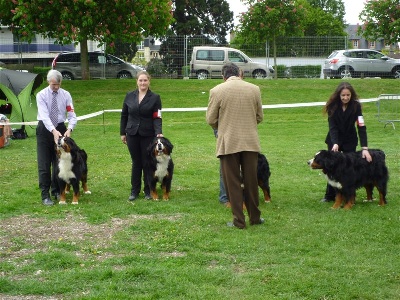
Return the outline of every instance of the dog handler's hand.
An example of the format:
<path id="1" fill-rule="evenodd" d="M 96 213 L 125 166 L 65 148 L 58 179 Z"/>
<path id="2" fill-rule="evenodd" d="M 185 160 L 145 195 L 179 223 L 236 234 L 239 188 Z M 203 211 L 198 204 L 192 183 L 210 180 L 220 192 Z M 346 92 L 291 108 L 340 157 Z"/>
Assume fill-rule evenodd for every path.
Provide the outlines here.
<path id="1" fill-rule="evenodd" d="M 121 141 L 125 144 L 126 144 L 126 135 L 122 135 L 121 137 Z"/>
<path id="2" fill-rule="evenodd" d="M 368 150 L 367 149 L 363 149 L 362 152 L 362 157 L 364 158 L 369 162 L 373 161 L 372 160 L 372 158 Z"/>
<path id="3" fill-rule="evenodd" d="M 71 129 L 66 129 L 68 130 L 64 133 L 64 137 L 70 137 L 71 135 Z"/>
<path id="4" fill-rule="evenodd" d="M 60 137 L 62 137 L 61 133 L 55 129 L 54 128 L 52 132 L 55 144 L 57 144 Z"/>
<path id="5" fill-rule="evenodd" d="M 339 151 L 339 147 L 338 144 L 334 144 L 331 150 L 335 152 Z"/>

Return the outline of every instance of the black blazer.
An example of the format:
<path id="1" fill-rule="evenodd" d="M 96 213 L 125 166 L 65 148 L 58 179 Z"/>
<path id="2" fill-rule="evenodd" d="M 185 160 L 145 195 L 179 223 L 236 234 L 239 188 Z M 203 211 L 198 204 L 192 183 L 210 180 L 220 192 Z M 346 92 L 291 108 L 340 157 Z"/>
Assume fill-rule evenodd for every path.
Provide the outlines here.
<path id="1" fill-rule="evenodd" d="M 351 152 L 355 151 L 358 143 L 356 128 L 357 127 L 360 143 L 362 147 L 368 147 L 366 127 L 363 120 L 361 105 L 358 101 L 351 101 L 345 111 L 342 110 L 340 103 L 337 105 L 336 109 L 332 115 L 328 116 L 329 130 L 325 141 L 330 149 L 335 144 L 339 144 L 339 150 L 345 152 Z"/>
<path id="2" fill-rule="evenodd" d="M 138 100 L 138 90 L 127 93 L 124 100 L 121 114 L 120 127 L 120 135 L 134 135 L 138 134 L 141 136 L 155 136 L 162 133 L 161 104 L 161 100 L 159 95 L 148 90 L 140 104 Z"/>

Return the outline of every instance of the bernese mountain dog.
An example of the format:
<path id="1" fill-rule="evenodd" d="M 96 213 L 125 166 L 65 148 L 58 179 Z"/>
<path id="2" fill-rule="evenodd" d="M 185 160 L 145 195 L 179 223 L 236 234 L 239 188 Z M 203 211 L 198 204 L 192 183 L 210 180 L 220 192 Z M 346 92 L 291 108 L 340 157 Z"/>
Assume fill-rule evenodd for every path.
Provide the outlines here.
<path id="1" fill-rule="evenodd" d="M 90 194 L 87 184 L 87 176 L 88 172 L 87 161 L 87 154 L 84 149 L 81 149 L 71 137 L 63 137 L 58 140 L 56 147 L 58 160 L 56 173 L 60 190 L 60 197 L 59 204 L 66 204 L 66 193 L 69 192 L 70 186 L 72 186 L 73 192 L 73 197 L 72 204 L 78 204 L 80 193 L 80 189 L 79 184 L 82 183 L 82 187 L 85 194 Z"/>
<path id="2" fill-rule="evenodd" d="M 147 150 L 147 158 L 145 163 L 145 167 L 147 172 L 147 182 L 149 186 L 150 190 L 150 195 L 153 200 L 158 200 L 157 186 L 157 182 L 160 182 L 163 194 L 163 200 L 169 200 L 170 193 L 172 180 L 173 176 L 174 164 L 171 156 L 173 145 L 167 138 L 163 137 L 156 137 L 148 147 Z"/>
<path id="3" fill-rule="evenodd" d="M 259 153 L 258 156 L 257 174 L 258 184 L 259 186 L 262 190 L 264 195 L 264 199 L 266 203 L 272 202 L 271 201 L 269 179 L 271 174 L 269 164 L 267 159 L 265 155 Z"/>
<path id="4" fill-rule="evenodd" d="M 350 209 L 355 202 L 356 189 L 365 186 L 368 200 L 372 201 L 372 193 L 373 187 L 376 187 L 379 193 L 379 205 L 382 206 L 387 203 L 386 198 L 389 175 L 388 169 L 385 163 L 385 153 L 381 150 L 377 149 L 373 150 L 369 150 L 372 159 L 371 163 L 362 157 L 362 151 L 345 153 L 322 150 L 317 153 L 312 159 L 308 161 L 308 165 L 313 169 L 321 169 L 325 175 L 329 184 L 335 188 L 336 192 L 335 204 L 331 207 L 335 209 L 342 206 L 346 209 Z"/>

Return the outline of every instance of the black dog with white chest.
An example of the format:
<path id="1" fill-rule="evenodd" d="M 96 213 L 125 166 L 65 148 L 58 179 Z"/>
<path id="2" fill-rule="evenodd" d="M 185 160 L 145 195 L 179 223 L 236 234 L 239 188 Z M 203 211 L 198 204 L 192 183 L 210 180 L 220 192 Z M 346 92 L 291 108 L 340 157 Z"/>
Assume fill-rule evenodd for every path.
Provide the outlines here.
<path id="1" fill-rule="evenodd" d="M 174 168 L 174 164 L 171 156 L 173 145 L 167 138 L 163 137 L 156 137 L 148 147 L 147 150 L 147 159 L 145 163 L 145 167 L 147 172 L 147 180 L 150 190 L 150 194 L 153 200 L 158 200 L 157 186 L 157 182 L 160 182 L 163 194 L 163 200 L 169 200 Z"/>
<path id="2" fill-rule="evenodd" d="M 322 150 L 317 153 L 314 158 L 308 161 L 308 165 L 313 169 L 321 169 L 325 175 L 329 184 L 335 188 L 336 192 L 335 204 L 331 208 L 340 208 L 343 203 L 345 209 L 350 209 L 355 202 L 356 189 L 365 186 L 367 194 L 367 199 L 372 201 L 372 192 L 374 185 L 379 192 L 379 205 L 382 206 L 387 203 L 386 199 L 387 187 L 389 176 L 388 170 L 385 163 L 385 153 L 381 150 L 373 150 L 369 150 L 372 159 L 371 163 L 362 157 L 362 151 L 345 153 Z"/>
<path id="3" fill-rule="evenodd" d="M 82 187 L 86 195 L 92 193 L 88 190 L 87 183 L 87 176 L 88 172 L 87 161 L 87 154 L 84 149 L 79 148 L 79 147 L 71 137 L 63 137 L 58 140 L 56 149 L 58 160 L 56 173 L 58 178 L 58 182 L 60 190 L 60 199 L 59 204 L 66 204 L 66 195 L 71 185 L 73 189 L 73 197 L 72 204 L 78 204 L 80 194 L 79 185 L 82 181 Z"/>

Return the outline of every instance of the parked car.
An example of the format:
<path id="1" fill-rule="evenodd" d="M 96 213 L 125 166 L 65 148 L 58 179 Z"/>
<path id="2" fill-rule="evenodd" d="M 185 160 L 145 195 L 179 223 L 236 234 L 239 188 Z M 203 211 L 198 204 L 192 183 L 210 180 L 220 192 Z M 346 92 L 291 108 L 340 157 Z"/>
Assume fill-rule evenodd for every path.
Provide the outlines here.
<path id="1" fill-rule="evenodd" d="M 142 68 L 126 62 L 121 59 L 109 54 L 105 54 L 102 52 L 89 52 L 88 55 L 90 77 L 93 79 L 100 78 L 106 78 L 111 79 L 116 78 L 123 79 L 135 77 L 138 71 L 142 70 Z M 81 62 L 81 53 L 77 52 L 64 52 L 57 55 L 52 62 L 52 68 L 61 72 L 64 80 L 82 79 Z"/>
<path id="2" fill-rule="evenodd" d="M 274 69 L 270 66 L 260 63 L 254 62 L 245 54 L 239 50 L 227 47 L 205 46 L 197 46 L 193 48 L 190 64 L 191 68 L 191 76 L 199 79 L 214 78 L 221 78 L 222 65 L 228 62 L 233 62 L 241 68 L 245 77 L 262 78 L 266 78 L 272 73 L 274 73 Z"/>
<path id="3" fill-rule="evenodd" d="M 351 49 L 347 50 L 334 50 L 324 62 L 323 72 L 326 77 L 335 78 L 358 77 L 389 77 L 399 79 L 400 77 L 400 60 L 391 58 L 378 51 L 367 49 Z"/>

